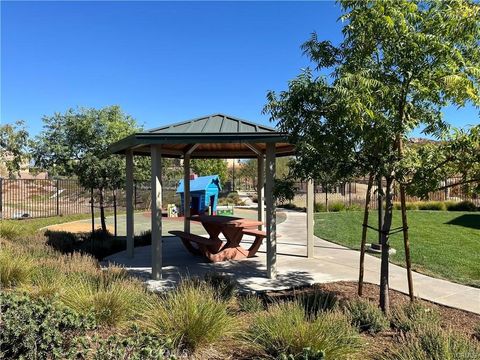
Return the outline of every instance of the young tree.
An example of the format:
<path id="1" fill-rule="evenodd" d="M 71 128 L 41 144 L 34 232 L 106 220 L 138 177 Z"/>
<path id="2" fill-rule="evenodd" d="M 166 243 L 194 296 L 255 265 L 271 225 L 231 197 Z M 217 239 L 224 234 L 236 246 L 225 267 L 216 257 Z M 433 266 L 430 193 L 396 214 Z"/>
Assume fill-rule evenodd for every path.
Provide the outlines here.
<path id="1" fill-rule="evenodd" d="M 291 100 L 287 109 L 274 94 L 270 94 L 267 108 L 283 129 L 292 134 L 292 139 L 300 148 L 304 172 L 310 175 L 322 167 L 324 171 L 329 169 L 326 165 L 332 165 L 335 173 L 340 169 L 339 174 L 374 174 L 377 180 L 384 179 L 386 208 L 382 236 L 382 259 L 380 283 L 380 305 L 385 312 L 389 312 L 388 285 L 389 239 L 392 221 L 392 199 L 394 182 L 400 184 L 403 227 L 408 269 L 409 265 L 407 215 L 405 209 L 405 188 L 408 182 L 403 142 L 412 129 L 422 127 L 425 134 L 439 138 L 449 129 L 442 117 L 442 107 L 452 103 L 462 107 L 468 103 L 478 106 L 480 102 L 479 86 L 480 72 L 480 17 L 478 4 L 470 1 L 431 1 L 415 2 L 406 0 L 390 1 L 364 1 L 342 0 L 340 5 L 344 14 L 343 42 L 337 47 L 328 41 L 320 41 L 315 34 L 302 47 L 320 72 L 334 69 L 329 78 L 315 78 L 307 71 L 295 80 L 301 87 L 292 92 L 292 81 L 287 92 L 279 97 Z M 330 160 L 336 152 L 341 165 L 322 164 L 321 155 Z M 316 128 L 320 129 L 321 137 L 308 134 Z M 325 141 L 323 145 L 313 142 L 317 139 Z M 302 140 L 299 134 L 306 134 L 306 140 Z M 282 112 L 286 112 L 290 115 L 285 119 Z M 322 154 L 319 149 L 328 150 Z M 305 122 L 306 113 L 309 121 Z"/>
<path id="2" fill-rule="evenodd" d="M 119 188 L 123 184 L 125 177 L 125 160 L 120 156 L 110 154 L 108 149 L 109 145 L 139 130 L 138 126 L 133 118 L 123 113 L 119 106 L 112 106 L 97 110 L 92 108 L 69 109 L 64 113 L 56 113 L 52 116 L 43 117 L 44 129 L 36 139 L 33 154 L 36 163 L 49 171 L 52 175 L 77 176 L 83 187 L 97 189 L 99 196 L 99 200 L 102 230 L 107 231 L 105 220 L 105 190 Z"/>
<path id="3" fill-rule="evenodd" d="M 257 186 L 257 178 L 258 174 L 257 161 L 256 159 L 249 159 L 244 162 L 240 164 L 238 173 L 238 177 L 243 180 L 249 182 L 247 183 L 252 184 L 254 189 L 256 190 Z"/>
<path id="4" fill-rule="evenodd" d="M 28 161 L 27 153 L 29 146 L 29 135 L 26 129 L 23 121 L 18 121 L 12 124 L 0 125 L 0 158 L 5 165 L 7 173 L 10 178 L 14 177 L 19 174 L 23 162 Z"/>

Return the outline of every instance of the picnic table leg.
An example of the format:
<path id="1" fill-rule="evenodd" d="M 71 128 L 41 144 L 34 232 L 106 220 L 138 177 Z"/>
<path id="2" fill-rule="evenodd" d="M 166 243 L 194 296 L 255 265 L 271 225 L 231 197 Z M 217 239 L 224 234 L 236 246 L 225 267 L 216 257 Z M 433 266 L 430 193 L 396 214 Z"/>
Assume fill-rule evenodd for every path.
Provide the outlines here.
<path id="1" fill-rule="evenodd" d="M 253 257 L 258 251 L 262 243 L 262 241 L 264 237 L 260 236 L 256 236 L 254 241 L 252 245 L 249 247 L 247 251 L 248 253 L 247 257 Z"/>
<path id="2" fill-rule="evenodd" d="M 208 250 L 213 253 L 217 253 L 219 251 L 223 248 L 225 244 L 219 239 L 219 235 L 221 232 L 221 227 L 211 224 L 202 224 L 209 235 L 211 242 L 212 240 L 212 245 L 208 247 Z"/>

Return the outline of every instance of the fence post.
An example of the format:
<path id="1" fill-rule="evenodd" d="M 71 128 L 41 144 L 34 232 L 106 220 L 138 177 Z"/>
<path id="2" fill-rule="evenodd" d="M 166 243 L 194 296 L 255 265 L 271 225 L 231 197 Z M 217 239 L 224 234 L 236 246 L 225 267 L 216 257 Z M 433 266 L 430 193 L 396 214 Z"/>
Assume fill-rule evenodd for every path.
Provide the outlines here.
<path id="1" fill-rule="evenodd" d="M 352 185 L 351 187 L 352 183 L 350 181 L 348 185 L 349 197 L 349 206 L 352 206 Z"/>
<path id="2" fill-rule="evenodd" d="M 61 215 L 59 213 L 59 181 L 57 178 L 56 183 L 56 214 L 57 216 Z"/>

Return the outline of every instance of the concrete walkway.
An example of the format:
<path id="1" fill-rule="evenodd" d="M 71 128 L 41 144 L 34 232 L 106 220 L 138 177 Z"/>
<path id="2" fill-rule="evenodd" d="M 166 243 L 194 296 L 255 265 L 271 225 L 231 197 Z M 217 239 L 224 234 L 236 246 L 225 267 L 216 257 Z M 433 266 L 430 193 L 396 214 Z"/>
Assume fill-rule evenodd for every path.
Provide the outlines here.
<path id="1" fill-rule="evenodd" d="M 189 275 L 202 276 L 207 272 L 216 271 L 234 276 L 245 291 L 279 290 L 308 284 L 338 281 L 358 281 L 359 252 L 315 237 L 315 257 L 311 259 L 306 258 L 306 213 L 287 211 L 287 220 L 277 226 L 277 232 L 283 236 L 278 241 L 277 251 L 278 251 L 277 261 L 278 277 L 272 280 L 266 278 L 265 245 L 262 245 L 257 257 L 244 260 L 212 264 L 205 261 L 186 252 L 179 240 L 174 237 L 163 237 L 163 279 L 159 281 L 149 280 L 150 272 L 150 247 L 135 248 L 135 259 L 128 259 L 125 252 L 115 254 L 106 259 L 106 262 L 113 262 L 124 266 L 132 273 L 143 278 L 151 288 L 159 290 L 177 283 L 181 278 Z M 415 295 L 426 300 L 480 314 L 480 289 L 470 287 L 431 277 L 413 272 Z M 404 293 L 408 292 L 405 269 L 391 263 L 390 268 L 390 287 Z M 380 259 L 368 254 L 365 259 L 365 282 L 379 284 Z M 246 242 L 252 240 L 247 238 Z"/>

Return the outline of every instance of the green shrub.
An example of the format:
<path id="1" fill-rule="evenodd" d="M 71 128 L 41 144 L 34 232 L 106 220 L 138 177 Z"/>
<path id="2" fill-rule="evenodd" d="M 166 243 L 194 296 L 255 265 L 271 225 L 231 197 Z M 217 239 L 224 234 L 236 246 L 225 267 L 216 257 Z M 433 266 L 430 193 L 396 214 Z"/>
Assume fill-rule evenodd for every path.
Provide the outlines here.
<path id="1" fill-rule="evenodd" d="M 351 204 L 347 206 L 346 205 L 346 210 L 349 211 L 359 211 L 363 210 L 361 206 L 358 204 L 353 203 Z"/>
<path id="2" fill-rule="evenodd" d="M 476 211 L 477 209 L 476 205 L 473 202 L 469 201 L 463 201 L 459 202 L 448 202 L 446 203 L 446 207 L 448 211 Z"/>
<path id="3" fill-rule="evenodd" d="M 427 202 L 418 202 L 418 209 L 421 210 L 427 210 L 440 211 L 444 211 L 446 210 L 446 206 L 444 202 L 436 201 L 429 201 Z"/>
<path id="4" fill-rule="evenodd" d="M 399 305 L 392 307 L 391 323 L 393 327 L 401 331 L 406 332 L 432 324 L 438 324 L 440 319 L 438 313 L 432 309 L 425 306 L 418 302 L 410 302 L 400 306 Z"/>
<path id="5" fill-rule="evenodd" d="M 250 295 L 239 297 L 238 299 L 238 303 L 240 311 L 248 313 L 253 313 L 257 312 L 262 311 L 265 309 L 262 299 L 255 295 L 249 294 Z"/>
<path id="6" fill-rule="evenodd" d="M 279 207 L 281 207 L 285 209 L 296 210 L 301 211 L 305 211 L 305 208 L 299 207 L 293 203 L 287 203 L 285 204 L 280 204 Z"/>
<path id="7" fill-rule="evenodd" d="M 218 204 L 221 205 L 230 205 L 228 204 L 235 205 L 242 205 L 244 204 L 242 200 L 240 198 L 237 192 L 232 192 L 228 194 L 227 197 L 223 197 L 219 198 Z"/>
<path id="8" fill-rule="evenodd" d="M 338 302 L 337 297 L 333 293 L 327 292 L 322 291 L 316 288 L 313 292 L 307 292 L 300 294 L 297 298 L 298 303 L 304 308 L 305 314 L 308 318 L 314 318 L 321 312 L 332 310 L 337 306 Z"/>
<path id="9" fill-rule="evenodd" d="M 112 335 L 105 339 L 98 336 L 90 337 L 83 337 L 76 339 L 75 347 L 72 348 L 69 354 L 71 358 L 80 359 L 108 360 L 113 359 L 146 360 L 159 360 L 176 359 L 170 339 L 161 339 L 153 334 L 142 332 L 136 327 L 126 334 L 120 335 Z"/>
<path id="10" fill-rule="evenodd" d="M 334 202 L 328 205 L 328 207 L 329 211 L 333 212 L 337 212 L 344 211 L 346 208 L 345 204 L 340 202 Z"/>
<path id="11" fill-rule="evenodd" d="M 210 272 L 205 274 L 204 279 L 206 283 L 212 287 L 219 298 L 226 301 L 231 300 L 236 294 L 238 290 L 238 285 L 236 281 L 230 276 L 214 272 Z"/>
<path id="12" fill-rule="evenodd" d="M 317 212 L 326 212 L 327 209 L 324 203 L 315 203 L 314 206 L 314 211 Z"/>
<path id="13" fill-rule="evenodd" d="M 31 258 L 22 253 L 15 252 L 9 248 L 3 247 L 0 252 L 0 283 L 2 287 L 14 287 L 29 282 L 33 267 L 33 262 Z"/>
<path id="14" fill-rule="evenodd" d="M 290 302 L 286 303 L 277 303 L 270 306 L 267 313 L 260 313 L 253 323 L 249 331 L 250 337 L 268 356 L 299 359 L 307 348 L 314 354 L 330 359 L 342 360 L 351 358 L 361 348 L 361 340 L 355 328 L 351 326 L 347 316 L 337 311 L 320 313 L 316 318 L 310 320 L 306 318 L 303 307 L 297 302 Z"/>
<path id="15" fill-rule="evenodd" d="M 33 299 L 26 296 L 3 292 L 0 296 L 0 302 L 2 318 L 0 337 L 0 357 L 7 359 L 64 359 L 63 353 L 69 346 L 69 342 L 73 336 L 80 334 L 86 330 L 94 328 L 93 318 L 80 316 L 70 310 L 54 304 L 49 300 Z"/>
<path id="16" fill-rule="evenodd" d="M 371 334 L 374 334 L 389 328 L 389 322 L 388 320 L 376 304 L 372 302 L 360 299 L 349 300 L 345 305 L 345 309 L 350 316 L 353 325 L 357 327 L 362 332 L 367 332 Z"/>
<path id="17" fill-rule="evenodd" d="M 232 335 L 235 328 L 234 318 L 229 315 L 228 304 L 220 299 L 212 287 L 203 282 L 184 281 L 174 290 L 168 292 L 148 303 L 140 321 L 142 327 L 155 333 L 159 336 L 170 338 L 176 346 L 190 351 L 194 351 L 202 347 L 216 343 Z"/>
<path id="18" fill-rule="evenodd" d="M 79 277 L 68 286 L 60 296 L 60 300 L 68 307 L 81 314 L 93 314 L 98 324 L 106 325 L 119 325 L 134 318 L 137 311 L 141 311 L 141 307 L 147 294 L 141 285 L 135 281 L 127 280 L 120 280 L 114 281 L 103 273 L 97 277 L 87 276 Z"/>
<path id="19" fill-rule="evenodd" d="M 455 333 L 450 330 L 444 330 L 439 325 L 431 324 L 421 329 L 408 333 L 400 342 L 398 346 L 388 352 L 382 359 L 389 360 L 441 360 L 445 359 L 456 360 L 476 360 L 480 359 L 480 348 L 479 344 L 463 335 L 458 333 Z"/>
<path id="20" fill-rule="evenodd" d="M 418 203 L 414 202 L 406 202 L 406 210 L 418 210 Z M 399 202 L 394 202 L 394 204 L 393 205 L 395 210 L 401 210 L 401 203 Z"/>
<path id="21" fill-rule="evenodd" d="M 407 202 L 406 205 L 406 210 L 418 210 L 418 203 L 414 202 Z M 401 205 L 399 205 L 399 210 L 401 209 Z"/>

